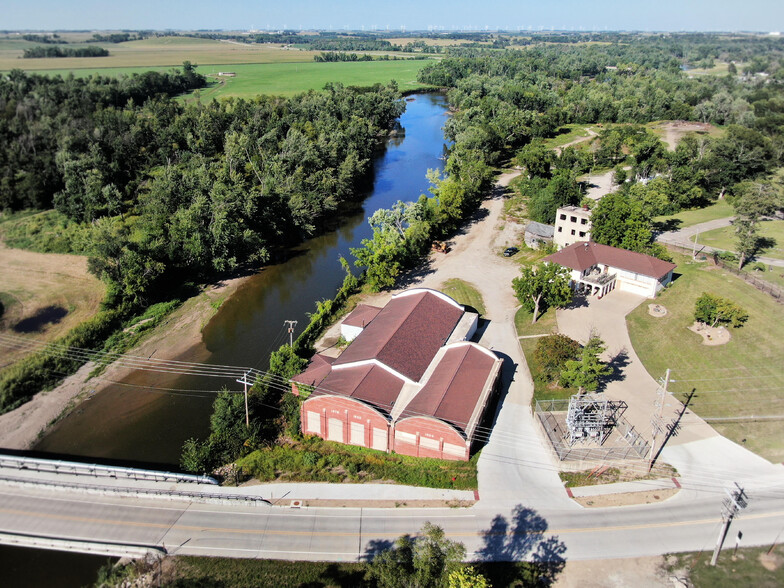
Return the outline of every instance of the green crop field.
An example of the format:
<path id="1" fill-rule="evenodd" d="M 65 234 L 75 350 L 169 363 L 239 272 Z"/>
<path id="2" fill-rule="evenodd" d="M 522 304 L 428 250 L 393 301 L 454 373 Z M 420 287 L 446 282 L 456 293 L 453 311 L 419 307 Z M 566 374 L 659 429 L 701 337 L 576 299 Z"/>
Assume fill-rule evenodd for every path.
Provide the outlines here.
<path id="1" fill-rule="evenodd" d="M 784 415 L 784 370 L 781 360 L 784 355 L 784 324 L 780 319 L 784 313 L 784 308 L 768 295 L 755 289 L 730 273 L 704 263 L 693 262 L 688 257 L 676 255 L 678 278 L 656 300 L 667 309 L 667 316 L 657 318 L 650 315 L 644 303 L 627 316 L 631 342 L 649 374 L 660 374 L 670 367 L 674 381 L 670 390 L 681 400 L 693 389 L 696 393 L 688 407 L 701 417 L 733 418 L 750 417 L 746 420 L 730 422 L 709 421 L 719 432 L 768 459 L 780 462 L 784 457 L 784 420 L 755 420 L 751 417 L 763 415 Z M 704 291 L 726 298 L 743 307 L 749 314 L 748 322 L 739 329 L 730 329 L 731 339 L 726 345 L 704 346 L 700 336 L 686 329 L 694 322 L 694 302 Z"/>

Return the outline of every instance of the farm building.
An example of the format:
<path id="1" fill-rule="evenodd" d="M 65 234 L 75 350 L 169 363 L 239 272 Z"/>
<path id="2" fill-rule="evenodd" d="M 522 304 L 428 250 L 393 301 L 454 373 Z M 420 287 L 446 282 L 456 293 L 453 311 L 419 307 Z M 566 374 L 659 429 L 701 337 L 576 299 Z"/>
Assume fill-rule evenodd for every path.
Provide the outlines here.
<path id="1" fill-rule="evenodd" d="M 407 455 L 459 460 L 468 460 L 477 427 L 496 386 L 502 360 L 492 352 L 470 341 L 476 330 L 478 317 L 441 292 L 425 289 L 413 289 L 398 294 L 382 309 L 360 305 L 346 319 L 352 334 L 356 333 L 350 346 L 336 360 L 317 353 L 304 372 L 291 379 L 293 394 L 309 393 L 301 408 L 302 432 L 329 440 Z"/>
<path id="2" fill-rule="evenodd" d="M 546 262 L 556 263 L 571 270 L 571 282 L 574 289 L 589 295 L 603 296 L 616 288 L 652 298 L 672 280 L 672 275 L 676 265 L 647 255 L 592 242 L 579 242 L 568 246 L 555 253 L 544 258 Z"/>

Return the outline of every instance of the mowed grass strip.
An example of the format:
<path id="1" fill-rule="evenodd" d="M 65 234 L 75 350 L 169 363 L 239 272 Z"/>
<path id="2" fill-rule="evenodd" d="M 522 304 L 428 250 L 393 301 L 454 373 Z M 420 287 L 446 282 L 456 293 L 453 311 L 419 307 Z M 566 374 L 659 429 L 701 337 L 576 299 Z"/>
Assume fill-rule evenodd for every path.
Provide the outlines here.
<path id="1" fill-rule="evenodd" d="M 768 241 L 759 251 L 759 255 L 780 259 L 784 259 L 784 221 L 780 220 L 760 221 L 758 236 Z M 728 226 L 701 233 L 698 238 L 698 243 L 723 250 L 737 251 L 737 239 L 734 226 Z"/>
<path id="2" fill-rule="evenodd" d="M 735 216 L 735 210 L 724 198 L 711 205 L 704 208 L 684 211 L 671 215 L 658 216 L 653 219 L 654 222 L 663 225 L 671 221 L 679 222 L 676 228 L 684 228 L 708 221 Z"/>
<path id="3" fill-rule="evenodd" d="M 701 417 L 730 418 L 784 415 L 784 341 L 784 308 L 767 295 L 726 271 L 676 255 L 678 279 L 656 299 L 668 311 L 666 317 L 656 318 L 648 314 L 647 304 L 641 305 L 627 317 L 631 340 L 635 350 L 650 374 L 661 374 L 669 367 L 672 371 L 671 391 L 682 401 L 693 389 L 695 393 L 688 407 Z M 694 303 L 704 291 L 732 300 L 748 311 L 750 319 L 742 328 L 730 329 L 731 339 L 726 345 L 703 346 L 701 337 L 687 329 L 694 321 Z M 775 421 L 741 421 L 737 424 L 710 423 L 720 432 L 736 442 L 744 444 L 764 457 L 776 461 L 784 460 L 784 419 Z"/>
<path id="4" fill-rule="evenodd" d="M 455 278 L 448 280 L 442 284 L 441 291 L 449 296 L 459 303 L 465 305 L 472 307 L 481 315 L 487 314 L 481 294 L 474 285 L 459 279 Z"/>

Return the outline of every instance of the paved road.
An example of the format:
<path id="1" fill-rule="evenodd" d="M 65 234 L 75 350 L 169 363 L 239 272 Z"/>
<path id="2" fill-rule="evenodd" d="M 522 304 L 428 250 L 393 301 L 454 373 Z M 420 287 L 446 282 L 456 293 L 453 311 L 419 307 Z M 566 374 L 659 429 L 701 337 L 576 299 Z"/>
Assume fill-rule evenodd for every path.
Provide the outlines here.
<path id="1" fill-rule="evenodd" d="M 694 248 L 694 242 L 693 237 L 701 233 L 715 229 L 725 227 L 730 225 L 734 217 L 725 217 L 727 218 L 717 219 L 701 223 L 673 231 L 664 232 L 655 237 L 657 242 L 675 245 L 689 249 Z M 784 267 L 784 260 L 762 256 L 755 256 L 753 261 L 758 261 L 771 266 Z M 702 245 L 698 242 L 696 250 L 697 254 L 704 253 L 720 252 L 724 250 Z"/>
<path id="2" fill-rule="evenodd" d="M 162 547 L 169 553 L 257 558 L 352 561 L 386 546 L 398 536 L 419 529 L 426 520 L 442 526 L 450 538 L 464 542 L 470 555 L 489 559 L 582 559 L 628 557 L 711 548 L 719 528 L 721 492 L 686 491 L 662 505 L 603 509 L 532 510 L 528 507 L 527 491 L 521 489 L 518 504 L 480 504 L 470 509 L 355 509 L 308 508 L 299 510 L 270 506 L 244 507 L 112 498 L 60 492 L 29 491 L 23 496 L 0 485 L 0 526 L 4 531 Z M 779 486 L 777 495 L 772 489 L 750 491 L 751 505 L 734 524 L 731 532 L 742 530 L 745 544 L 763 544 L 773 540 L 784 524 L 784 509 Z M 687 499 L 690 492 L 701 494 L 699 501 Z"/>

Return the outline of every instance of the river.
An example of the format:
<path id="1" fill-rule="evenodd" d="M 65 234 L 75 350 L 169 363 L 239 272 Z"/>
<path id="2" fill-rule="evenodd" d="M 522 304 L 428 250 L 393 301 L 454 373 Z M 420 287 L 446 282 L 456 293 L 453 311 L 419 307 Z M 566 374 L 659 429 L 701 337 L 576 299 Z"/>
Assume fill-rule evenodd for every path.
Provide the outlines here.
<path id="1" fill-rule="evenodd" d="M 297 320 L 295 335 L 308 323 L 307 313 L 315 310 L 315 301 L 333 297 L 344 276 L 338 260 L 341 255 L 351 260 L 350 249 L 372 234 L 366 218 L 377 209 L 389 207 L 398 200 L 416 200 L 429 186 L 425 176 L 427 169 L 443 169 L 445 148 L 442 128 L 447 114 L 446 98 L 438 94 L 418 94 L 408 98 L 406 112 L 399 118 L 403 133 L 389 139 L 374 161 L 372 187 L 361 206 L 339 220 L 335 229 L 307 241 L 295 249 L 285 262 L 269 266 L 245 282 L 222 306 L 202 331 L 202 342 L 181 359 L 216 364 L 246 366 L 266 369 L 269 354 L 289 339 L 283 320 Z M 35 447 L 36 451 L 88 459 L 157 464 L 176 469 L 183 441 L 191 437 L 206 437 L 214 392 L 225 387 L 240 391 L 241 385 L 232 380 L 186 376 L 177 377 L 151 372 L 137 372 L 95 395 L 52 428 Z"/>
<path id="2" fill-rule="evenodd" d="M 389 207 L 398 200 L 416 200 L 430 186 L 425 177 L 428 169 L 443 169 L 446 146 L 442 130 L 447 114 L 446 98 L 439 94 L 419 94 L 408 97 L 406 112 L 399 119 L 404 132 L 388 140 L 373 162 L 372 188 L 357 209 L 337 220 L 336 228 L 300 245 L 285 262 L 267 267 L 247 281 L 226 301 L 202 331 L 203 341 L 180 359 L 215 364 L 248 366 L 266 370 L 269 354 L 289 339 L 283 320 L 297 320 L 296 334 L 304 328 L 316 301 L 333 297 L 344 276 L 338 260 L 341 255 L 351 260 L 350 250 L 373 233 L 366 220 L 376 209 Z M 145 464 L 176 469 L 183 441 L 191 437 L 206 437 L 214 392 L 224 387 L 241 390 L 237 382 L 195 377 L 173 377 L 151 372 L 135 372 L 118 384 L 98 393 L 49 430 L 34 448 L 38 452 L 72 456 L 79 460 L 104 460 Z M 11 586 L 81 586 L 92 581 L 105 558 L 0 546 L 4 583 Z"/>

